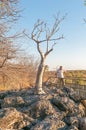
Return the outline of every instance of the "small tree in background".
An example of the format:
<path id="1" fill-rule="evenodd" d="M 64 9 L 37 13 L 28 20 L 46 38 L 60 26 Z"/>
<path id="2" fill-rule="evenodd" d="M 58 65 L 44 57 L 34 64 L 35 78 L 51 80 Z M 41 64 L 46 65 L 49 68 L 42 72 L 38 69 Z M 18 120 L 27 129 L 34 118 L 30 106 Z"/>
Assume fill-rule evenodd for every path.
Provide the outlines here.
<path id="1" fill-rule="evenodd" d="M 2 86 L 5 86 L 7 79 L 8 79 L 12 78 L 14 73 L 12 68 L 12 61 L 16 58 L 16 54 L 18 50 L 18 45 L 16 48 L 17 43 L 16 45 L 14 41 L 17 39 L 15 38 L 18 38 L 20 34 L 18 34 L 10 35 L 10 31 L 12 28 L 13 22 L 14 24 L 17 19 L 18 21 L 19 16 L 19 12 L 17 8 L 17 5 L 19 1 L 17 0 L 0 0 L 0 76 L 3 80 L 3 84 L 5 84 Z M 0 84 L 1 86 L 1 81 Z"/>
<path id="2" fill-rule="evenodd" d="M 58 40 L 64 39 L 63 38 L 63 36 L 58 36 L 58 32 L 60 28 L 60 26 L 59 28 L 61 22 L 63 21 L 65 17 L 63 17 L 60 19 L 57 17 L 59 16 L 55 17 L 53 26 L 49 28 L 47 24 L 48 23 L 43 22 L 45 21 L 38 20 L 36 23 L 35 25 L 34 23 L 33 31 L 32 29 L 31 35 L 29 35 L 24 32 L 25 35 L 29 38 L 36 43 L 38 52 L 39 52 L 40 56 L 40 62 L 38 68 L 36 79 L 35 88 L 36 86 L 36 93 L 39 94 L 43 94 L 45 93 L 42 87 L 43 75 L 45 68 L 45 61 L 47 57 L 53 50 L 55 46 L 58 42 Z"/>
<path id="3" fill-rule="evenodd" d="M 86 0 L 84 0 L 84 4 L 86 7 Z"/>
<path id="4" fill-rule="evenodd" d="M 84 4 L 86 7 L 86 0 L 84 0 Z M 86 23 L 86 19 L 84 18 L 85 23 Z"/>
<path id="5" fill-rule="evenodd" d="M 18 39 L 23 38 L 25 40 L 22 32 L 20 33 L 16 33 L 13 35 L 12 36 L 10 32 L 12 28 L 13 30 L 13 25 L 15 25 L 15 24 L 20 17 L 20 15 L 21 11 L 19 10 L 18 5 L 20 0 L 0 0 L 0 91 L 2 88 L 2 90 L 6 88 L 7 89 L 12 89 L 17 88 L 15 89 L 27 87 L 31 85 L 35 82 L 36 71 L 38 64 L 38 60 L 31 55 L 30 56 L 30 52 L 28 55 L 28 59 L 27 56 L 24 51 L 25 50 L 21 50 L 20 44 L 18 40 L 18 44 L 17 42 L 17 37 Z"/>

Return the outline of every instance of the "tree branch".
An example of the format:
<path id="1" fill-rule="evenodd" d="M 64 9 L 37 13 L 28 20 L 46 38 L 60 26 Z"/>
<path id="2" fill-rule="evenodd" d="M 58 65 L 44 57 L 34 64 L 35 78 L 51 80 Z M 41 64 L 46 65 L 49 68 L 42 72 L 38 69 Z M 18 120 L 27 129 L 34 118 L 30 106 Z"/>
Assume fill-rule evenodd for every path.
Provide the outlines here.
<path id="1" fill-rule="evenodd" d="M 46 57 L 52 50 L 53 52 L 53 48 L 50 49 L 50 50 L 46 52 L 44 56 Z"/>

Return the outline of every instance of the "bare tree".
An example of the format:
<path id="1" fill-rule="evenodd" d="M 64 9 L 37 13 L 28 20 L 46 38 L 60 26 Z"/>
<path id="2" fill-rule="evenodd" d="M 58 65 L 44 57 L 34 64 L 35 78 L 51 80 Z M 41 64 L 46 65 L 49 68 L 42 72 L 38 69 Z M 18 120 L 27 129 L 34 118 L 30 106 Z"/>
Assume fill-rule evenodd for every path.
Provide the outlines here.
<path id="1" fill-rule="evenodd" d="M 17 48 L 14 47 L 14 43 L 15 45 L 14 41 L 18 36 L 17 34 L 10 36 L 10 33 L 9 32 L 12 27 L 11 26 L 14 22 L 15 24 L 15 19 L 16 21 L 18 17 L 19 18 L 17 7 L 18 0 L 0 0 L 0 76 L 4 77 L 3 78 L 3 80 L 3 81 L 7 81 L 5 80 L 4 79 L 6 79 L 8 75 L 9 78 L 9 74 L 10 75 L 13 73 L 10 73 L 9 64 L 10 66 L 10 61 L 12 61 L 16 56 Z M 10 78 L 11 77 L 13 76 L 10 76 Z M 9 33 L 9 37 L 8 35 Z"/>
<path id="2" fill-rule="evenodd" d="M 19 0 L 0 0 L 0 18 L 3 18 L 4 15 L 6 18 L 10 16 L 14 17 L 13 16 L 15 15 L 16 17 L 18 12 L 16 4 L 20 3 L 19 2 Z"/>
<path id="3" fill-rule="evenodd" d="M 33 84 L 34 78 L 36 75 L 37 61 L 33 59 L 35 58 L 30 56 L 28 58 L 24 55 L 23 50 L 20 50 L 20 49 L 16 43 L 18 41 L 15 39 L 23 37 L 22 33 L 17 33 L 13 35 L 9 35 L 12 33 L 8 33 L 11 31 L 12 27 L 17 21 L 20 17 L 20 15 L 19 15 L 21 11 L 16 7 L 18 7 L 17 5 L 19 1 L 20 0 L 0 0 L 0 85 L 1 83 L 0 87 L 1 89 L 1 86 L 7 87 L 7 88 L 12 86 L 12 88 L 17 86 L 22 87 L 26 86 L 25 85 L 29 86 L 29 84 Z"/>
<path id="4" fill-rule="evenodd" d="M 17 36 L 18 38 L 18 35 L 16 34 L 12 36 L 8 36 L 10 28 L 8 27 L 11 25 L 11 21 L 13 23 L 18 16 L 18 12 L 16 4 L 18 3 L 18 0 L 0 0 L 0 68 L 2 68 L 7 60 L 11 59 L 15 56 L 12 55 L 14 55 L 16 51 L 17 50 L 13 49 L 12 45 L 13 41 Z"/>
<path id="5" fill-rule="evenodd" d="M 50 27 L 49 29 L 47 23 L 43 22 L 45 21 L 38 20 L 34 26 L 32 31 L 31 34 L 32 35 L 29 35 L 24 32 L 25 35 L 36 43 L 38 52 L 39 52 L 41 60 L 40 58 L 40 64 L 39 64 L 37 73 L 35 86 L 36 88 L 36 93 L 39 94 L 43 94 L 45 93 L 42 87 L 43 75 L 45 68 L 45 62 L 46 58 L 53 50 L 55 46 L 58 42 L 58 40 L 63 39 L 63 36 L 58 36 L 58 32 L 60 28 L 59 26 L 62 21 L 63 21 L 65 17 L 63 17 L 59 19 L 58 17 L 59 16 L 55 17 L 55 20 L 53 25 L 50 30 Z M 43 47 L 42 44 L 43 42 L 43 45 L 46 47 Z M 45 51 L 44 49 L 45 48 Z"/>

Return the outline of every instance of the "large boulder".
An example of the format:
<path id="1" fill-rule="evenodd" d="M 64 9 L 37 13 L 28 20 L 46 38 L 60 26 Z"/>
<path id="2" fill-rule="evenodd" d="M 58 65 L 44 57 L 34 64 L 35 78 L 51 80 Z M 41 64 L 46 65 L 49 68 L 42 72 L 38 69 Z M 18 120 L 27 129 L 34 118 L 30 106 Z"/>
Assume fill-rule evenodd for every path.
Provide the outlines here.
<path id="1" fill-rule="evenodd" d="M 73 101 L 67 97 L 60 97 L 56 96 L 58 97 L 53 98 L 52 103 L 53 101 L 53 105 L 54 103 L 60 110 L 65 111 L 73 111 L 74 108 L 77 107 L 75 103 L 73 102 L 75 101 Z"/>
<path id="2" fill-rule="evenodd" d="M 11 129 L 10 130 L 16 129 L 20 129 L 28 125 L 32 122 L 33 122 L 33 119 L 22 113 L 18 111 L 14 108 L 3 108 L 5 109 L 1 109 L 0 112 L 0 126 L 1 130 Z"/>
<path id="3" fill-rule="evenodd" d="M 30 110 L 29 111 L 30 115 L 34 118 L 40 118 L 38 117 L 43 118 L 47 116 L 55 113 L 56 112 L 54 108 L 50 102 L 51 101 L 49 101 L 45 99 L 46 100 L 43 99 L 41 100 L 40 100 L 34 103 L 30 106 Z"/>

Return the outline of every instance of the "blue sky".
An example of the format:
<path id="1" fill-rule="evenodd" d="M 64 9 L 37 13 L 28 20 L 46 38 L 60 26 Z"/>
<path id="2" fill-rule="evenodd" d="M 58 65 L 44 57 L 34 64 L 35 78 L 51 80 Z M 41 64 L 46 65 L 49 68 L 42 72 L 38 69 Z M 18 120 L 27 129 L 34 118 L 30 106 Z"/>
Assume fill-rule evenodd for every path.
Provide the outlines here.
<path id="1" fill-rule="evenodd" d="M 50 69 L 54 69 L 58 67 L 60 65 L 64 66 L 65 69 L 85 69 L 86 71 L 86 24 L 85 24 L 83 19 L 86 18 L 86 6 L 84 6 L 84 0 L 21 0 L 21 3 L 20 8 L 23 8 L 24 10 L 22 13 L 22 18 L 21 18 L 16 26 L 18 30 L 23 30 L 21 29 L 25 28 L 29 30 L 29 33 L 33 27 L 34 23 L 38 20 L 36 19 L 41 19 L 51 24 L 52 24 L 53 20 L 53 15 L 57 14 L 59 11 L 61 17 L 65 15 L 67 12 L 67 15 L 65 19 L 61 24 L 59 33 L 64 35 L 64 39 L 59 41 L 57 45 L 51 54 L 49 55 L 48 56 L 46 60 L 46 64 L 50 66 L 49 67 Z M 26 50 L 28 53 L 28 50 L 34 54 L 38 56 L 40 56 L 39 55 L 36 50 L 35 43 L 33 46 L 33 43 L 29 43 L 27 38 L 26 43 L 22 44 L 24 48 L 28 48 Z"/>

